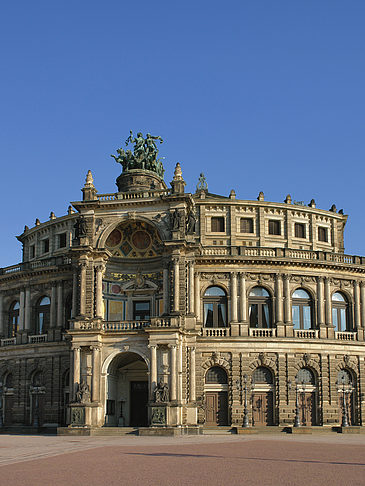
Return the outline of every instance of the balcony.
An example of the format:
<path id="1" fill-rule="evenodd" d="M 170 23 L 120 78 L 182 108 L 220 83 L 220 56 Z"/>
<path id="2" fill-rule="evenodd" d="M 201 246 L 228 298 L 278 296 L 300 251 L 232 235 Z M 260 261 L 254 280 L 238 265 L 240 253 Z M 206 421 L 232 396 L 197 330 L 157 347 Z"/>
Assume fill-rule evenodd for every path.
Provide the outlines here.
<path id="1" fill-rule="evenodd" d="M 317 339 L 318 337 L 318 330 L 309 329 L 307 330 L 302 330 L 294 329 L 294 337 L 304 339 Z"/>
<path id="2" fill-rule="evenodd" d="M 276 329 L 274 328 L 268 328 L 270 329 L 264 328 L 259 328 L 261 329 L 255 328 L 249 328 L 249 335 L 250 337 L 269 338 L 276 337 Z"/>
<path id="3" fill-rule="evenodd" d="M 201 331 L 201 336 L 208 337 L 219 337 L 217 338 L 230 336 L 230 330 L 229 326 L 224 328 L 202 328 Z"/>

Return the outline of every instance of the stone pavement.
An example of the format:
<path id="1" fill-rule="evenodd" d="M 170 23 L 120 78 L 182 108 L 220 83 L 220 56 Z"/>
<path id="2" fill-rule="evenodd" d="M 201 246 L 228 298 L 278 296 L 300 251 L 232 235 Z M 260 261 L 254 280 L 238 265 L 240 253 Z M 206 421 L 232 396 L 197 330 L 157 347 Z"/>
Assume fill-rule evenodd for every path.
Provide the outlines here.
<path id="1" fill-rule="evenodd" d="M 293 436 L 283 435 L 266 435 L 246 436 L 205 436 L 176 438 L 168 437 L 88 437 L 0 436 L 0 486 L 77 486 L 129 485 L 158 486 L 194 486 L 247 485 L 290 486 L 331 484 L 329 486 L 365 485 L 365 435 Z"/>

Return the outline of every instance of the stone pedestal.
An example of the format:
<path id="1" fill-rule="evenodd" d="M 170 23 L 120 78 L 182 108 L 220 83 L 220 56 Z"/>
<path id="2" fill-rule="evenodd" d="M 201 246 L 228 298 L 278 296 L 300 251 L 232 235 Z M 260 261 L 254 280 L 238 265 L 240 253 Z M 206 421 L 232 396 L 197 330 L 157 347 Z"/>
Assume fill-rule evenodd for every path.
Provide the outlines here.
<path id="1" fill-rule="evenodd" d="M 154 403 L 150 405 L 150 423 L 151 427 L 165 427 L 167 426 L 169 422 L 168 411 L 168 405 L 166 404 L 156 404 Z"/>

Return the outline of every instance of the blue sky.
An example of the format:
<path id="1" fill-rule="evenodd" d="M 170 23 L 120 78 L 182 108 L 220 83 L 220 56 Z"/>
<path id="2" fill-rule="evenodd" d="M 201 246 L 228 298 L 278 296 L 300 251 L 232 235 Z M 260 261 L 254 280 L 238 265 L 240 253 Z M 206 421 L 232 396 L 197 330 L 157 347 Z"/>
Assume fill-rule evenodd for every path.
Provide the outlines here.
<path id="1" fill-rule="evenodd" d="M 363 219 L 365 102 L 365 1 L 310 0 L 190 1 L 122 2 L 118 0 L 57 2 L 20 0 L 3 2 L 0 8 L 0 82 L 1 240 L 0 267 L 17 263 L 21 258 L 21 248 L 14 236 L 21 233 L 25 225 L 33 226 L 36 217 L 45 222 L 52 210 L 59 216 L 65 214 L 69 201 L 79 200 L 87 169 L 92 170 L 98 192 L 114 192 L 120 168 L 110 156 L 128 136 L 130 129 L 164 137 L 160 155 L 165 157 L 166 181 L 170 183 L 176 161 L 181 163 L 188 191 L 194 191 L 200 171 L 206 175 L 210 191 L 227 195 L 233 187 L 240 199 L 255 199 L 262 189 L 267 200 L 282 201 L 289 192 L 294 199 L 308 202 L 314 197 L 319 208 L 328 209 L 334 203 L 349 215 L 345 243 L 347 253 L 365 255 Z"/>

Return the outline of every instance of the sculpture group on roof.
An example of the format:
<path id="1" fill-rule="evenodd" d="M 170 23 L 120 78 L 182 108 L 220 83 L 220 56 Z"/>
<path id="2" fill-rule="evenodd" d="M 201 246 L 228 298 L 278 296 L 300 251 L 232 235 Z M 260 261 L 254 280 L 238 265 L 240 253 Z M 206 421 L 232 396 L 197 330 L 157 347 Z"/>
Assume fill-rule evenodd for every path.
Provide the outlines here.
<path id="1" fill-rule="evenodd" d="M 138 132 L 135 138 L 130 130 L 130 134 L 125 143 L 127 147 L 129 143 L 134 144 L 133 152 L 130 150 L 124 150 L 123 148 L 117 149 L 118 155 L 111 155 L 116 161 L 116 162 L 121 164 L 123 168 L 123 172 L 126 172 L 135 169 L 149 170 L 154 172 L 163 179 L 164 171 L 162 160 L 157 158 L 158 152 L 156 141 L 163 143 L 163 139 L 159 136 L 153 136 L 148 132 L 145 139 L 142 133 Z"/>

